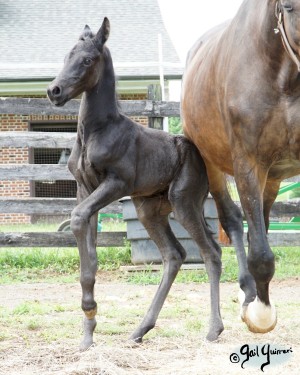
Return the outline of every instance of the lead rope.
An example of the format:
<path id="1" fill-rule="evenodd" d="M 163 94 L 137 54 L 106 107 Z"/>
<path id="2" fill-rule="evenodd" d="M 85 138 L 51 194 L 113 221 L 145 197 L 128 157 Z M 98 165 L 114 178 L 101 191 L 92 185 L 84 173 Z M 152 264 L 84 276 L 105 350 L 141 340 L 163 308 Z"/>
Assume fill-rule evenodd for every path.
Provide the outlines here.
<path id="1" fill-rule="evenodd" d="M 278 28 L 274 29 L 275 34 L 280 33 L 283 45 L 287 53 L 297 66 L 298 72 L 300 72 L 300 61 L 298 57 L 296 55 L 289 42 L 285 32 L 282 11 L 279 5 L 279 4 L 278 0 L 276 3 L 275 10 L 275 15 L 278 21 L 277 23 L 277 27 Z"/>

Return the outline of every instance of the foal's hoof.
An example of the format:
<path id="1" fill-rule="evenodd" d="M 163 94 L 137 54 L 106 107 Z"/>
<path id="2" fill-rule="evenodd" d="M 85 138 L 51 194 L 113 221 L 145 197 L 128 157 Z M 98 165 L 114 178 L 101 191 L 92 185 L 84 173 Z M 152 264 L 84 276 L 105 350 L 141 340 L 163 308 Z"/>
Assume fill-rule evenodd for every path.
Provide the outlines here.
<path id="1" fill-rule="evenodd" d="M 83 328 L 84 330 L 83 339 L 79 347 L 80 352 L 81 351 L 85 351 L 92 347 L 94 343 L 93 342 L 93 333 L 95 329 L 97 323 L 95 318 L 89 319 L 88 319 L 85 317 L 83 321 Z"/>
<path id="2" fill-rule="evenodd" d="M 79 351 L 82 352 L 87 351 L 89 349 L 94 346 L 95 346 L 95 345 L 92 339 L 83 339 L 81 343 L 80 342 Z"/>
<path id="3" fill-rule="evenodd" d="M 139 340 L 137 341 L 131 338 L 130 338 L 126 341 L 125 345 L 126 347 L 134 349 L 135 348 L 141 347 L 139 346 L 142 344 L 142 340 Z"/>
<path id="4" fill-rule="evenodd" d="M 209 342 L 212 342 L 217 341 L 221 333 L 223 332 L 224 328 L 223 323 L 221 323 L 218 327 L 214 327 L 214 329 L 211 329 L 207 335 L 206 338 Z"/>
<path id="5" fill-rule="evenodd" d="M 266 333 L 272 331 L 275 327 L 277 322 L 277 318 L 275 306 L 271 302 L 269 306 L 268 306 L 263 303 L 257 298 L 247 306 L 242 307 L 241 316 L 242 319 L 246 324 L 249 330 L 254 333 Z"/>
<path id="6" fill-rule="evenodd" d="M 143 341 L 141 336 L 137 336 L 133 335 L 131 337 L 130 335 L 129 341 L 128 339 L 129 343 L 130 343 L 134 346 L 139 346 L 137 345 L 142 344 Z"/>

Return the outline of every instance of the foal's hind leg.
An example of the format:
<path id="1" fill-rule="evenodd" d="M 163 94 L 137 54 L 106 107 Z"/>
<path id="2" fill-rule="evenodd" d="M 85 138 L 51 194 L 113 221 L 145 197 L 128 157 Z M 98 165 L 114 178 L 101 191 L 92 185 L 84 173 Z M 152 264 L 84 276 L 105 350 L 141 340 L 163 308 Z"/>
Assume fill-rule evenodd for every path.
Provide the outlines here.
<path id="1" fill-rule="evenodd" d="M 214 240 L 205 222 L 203 214 L 203 208 L 205 200 L 207 196 L 208 188 L 207 178 L 205 172 L 205 167 L 198 154 L 187 155 L 188 159 L 184 164 L 182 169 L 170 186 L 169 198 L 175 217 L 185 228 L 190 234 L 199 247 L 210 281 L 210 294 L 211 308 L 210 327 L 206 338 L 210 341 L 215 341 L 224 329 L 220 313 L 220 290 L 219 286 L 221 273 L 221 250 L 218 244 Z"/>
<path id="2" fill-rule="evenodd" d="M 136 342 L 141 342 L 144 335 L 155 326 L 156 321 L 173 282 L 186 256 L 185 251 L 174 235 L 170 227 L 168 220 L 168 215 L 171 211 L 166 196 L 151 198 L 134 198 L 133 201 L 135 205 L 138 217 L 143 224 L 152 240 L 155 242 L 159 249 L 161 254 L 164 268 L 163 275 L 161 282 L 149 309 L 140 325 L 131 336 L 131 339 Z"/>

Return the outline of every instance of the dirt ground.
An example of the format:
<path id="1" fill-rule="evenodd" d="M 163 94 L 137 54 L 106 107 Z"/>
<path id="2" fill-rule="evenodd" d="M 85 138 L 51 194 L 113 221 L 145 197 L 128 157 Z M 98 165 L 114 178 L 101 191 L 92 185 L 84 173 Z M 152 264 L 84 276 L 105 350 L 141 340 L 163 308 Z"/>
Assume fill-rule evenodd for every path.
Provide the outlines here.
<path id="1" fill-rule="evenodd" d="M 278 347 L 292 349 L 292 356 L 285 363 L 265 367 L 263 372 L 271 374 L 300 374 L 300 321 L 299 317 L 300 297 L 300 284 L 298 278 L 282 281 L 274 281 L 271 288 L 272 298 L 277 307 L 278 323 L 274 331 L 263 335 L 250 333 L 238 318 L 239 306 L 237 299 L 238 288 L 236 284 L 227 283 L 221 284 L 221 311 L 225 329 L 216 343 L 208 343 L 205 339 L 208 325 L 209 311 L 209 284 L 174 284 L 158 321 L 157 327 L 145 339 L 143 344 L 133 347 L 128 343 L 127 338 L 146 310 L 157 287 L 153 285 L 141 286 L 114 281 L 98 280 L 96 287 L 96 299 L 98 303 L 98 324 L 95 335 L 95 345 L 83 354 L 78 351 L 81 332 L 80 322 L 81 318 L 80 302 L 81 292 L 79 284 L 28 284 L 0 285 L 0 374 L 33 375 L 37 374 L 54 375 L 124 375 L 157 375 L 254 374 L 261 373 L 260 366 L 256 365 L 250 367 L 245 364 L 245 369 L 241 369 L 241 363 L 232 363 L 229 356 L 233 353 L 239 353 L 240 348 L 246 344 L 257 345 L 272 344 Z M 26 323 L 25 317 L 31 310 L 20 313 L 19 309 L 25 302 L 29 306 L 61 306 L 44 313 L 33 313 L 30 324 Z M 34 318 L 41 324 L 32 326 Z M 47 324 L 49 329 L 46 334 L 44 330 Z"/>

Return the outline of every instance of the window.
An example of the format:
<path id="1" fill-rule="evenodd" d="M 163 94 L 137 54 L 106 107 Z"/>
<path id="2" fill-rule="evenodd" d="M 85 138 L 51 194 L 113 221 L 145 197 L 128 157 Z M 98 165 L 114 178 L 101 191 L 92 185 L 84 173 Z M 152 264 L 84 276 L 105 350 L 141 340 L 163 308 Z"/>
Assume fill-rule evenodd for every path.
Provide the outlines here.
<path id="1" fill-rule="evenodd" d="M 38 197 L 61 198 L 71 198 L 76 197 L 76 181 L 64 180 L 59 180 L 55 181 L 32 181 L 31 186 L 31 196 Z M 30 150 L 30 162 L 36 164 L 53 164 L 66 163 L 70 152 L 70 149 L 44 148 L 35 148 Z M 68 123 L 69 122 L 55 123 L 44 122 L 46 123 L 30 123 L 30 131 L 55 132 L 77 132 L 77 123 L 74 122 Z"/>

